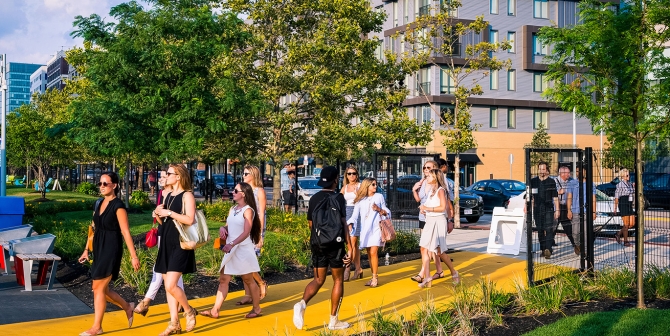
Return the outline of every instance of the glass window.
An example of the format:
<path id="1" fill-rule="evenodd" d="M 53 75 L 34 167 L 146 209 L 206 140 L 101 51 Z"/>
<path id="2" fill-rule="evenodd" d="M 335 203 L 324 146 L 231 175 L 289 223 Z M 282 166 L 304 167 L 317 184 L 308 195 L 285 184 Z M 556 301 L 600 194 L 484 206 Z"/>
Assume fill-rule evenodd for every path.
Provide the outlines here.
<path id="1" fill-rule="evenodd" d="M 417 0 L 418 14 L 418 16 L 422 16 L 429 15 L 430 13 L 430 0 Z"/>
<path id="2" fill-rule="evenodd" d="M 510 69 L 507 73 L 507 87 L 508 91 L 515 91 L 516 89 L 516 73 L 514 69 Z"/>
<path id="3" fill-rule="evenodd" d="M 511 46 L 508 50 L 509 53 L 515 53 L 516 51 L 516 33 L 514 32 L 508 32 L 507 37 L 508 42 L 512 45 Z"/>
<path id="4" fill-rule="evenodd" d="M 398 16 L 399 15 L 398 10 L 398 5 L 397 1 L 392 3 L 393 21 L 393 26 L 396 27 L 399 25 Z"/>
<path id="5" fill-rule="evenodd" d="M 431 84 L 430 79 L 430 68 L 423 68 L 418 71 L 417 89 L 417 94 L 420 95 L 430 95 L 430 88 Z"/>
<path id="6" fill-rule="evenodd" d="M 454 18 L 458 17 L 458 7 L 455 7 L 450 10 L 449 11 L 449 17 L 453 17 Z M 441 0 L 440 2 L 443 9 L 445 4 L 450 4 L 451 2 L 451 0 Z"/>
<path id="7" fill-rule="evenodd" d="M 533 121 L 533 128 L 535 129 L 539 129 L 539 125 L 541 124 L 543 125 L 545 129 L 549 129 L 548 112 L 547 110 L 542 110 L 536 109 L 538 110 L 534 110 Z"/>
<path id="8" fill-rule="evenodd" d="M 496 107 L 491 107 L 490 110 L 490 122 L 489 127 L 492 128 L 498 128 L 498 108 Z"/>
<path id="9" fill-rule="evenodd" d="M 536 92 L 544 92 L 548 86 L 546 81 L 545 74 L 541 72 L 535 72 L 533 75 L 533 91 Z"/>
<path id="10" fill-rule="evenodd" d="M 404 20 L 403 24 L 405 24 L 409 23 L 409 10 L 410 6 L 409 5 L 412 0 L 404 0 L 403 9 Z"/>
<path id="11" fill-rule="evenodd" d="M 449 76 L 449 71 L 450 70 L 442 68 L 440 72 L 441 77 L 440 82 L 441 83 L 440 94 L 454 94 L 456 88 L 450 75 Z"/>
<path id="12" fill-rule="evenodd" d="M 498 0 L 489 0 L 490 4 L 490 14 L 498 14 Z"/>
<path id="13" fill-rule="evenodd" d="M 490 30 L 490 42 L 493 43 L 497 43 L 499 42 L 498 35 L 498 31 L 496 30 Z"/>
<path id="14" fill-rule="evenodd" d="M 432 121 L 431 114 L 432 116 L 432 111 L 430 106 L 423 106 L 421 107 L 422 113 L 422 123 L 424 124 L 429 123 Z"/>
<path id="15" fill-rule="evenodd" d="M 454 115 L 454 105 L 449 104 L 447 105 L 442 105 L 440 108 L 440 125 L 443 126 L 449 125 L 453 125 Z"/>
<path id="16" fill-rule="evenodd" d="M 540 18 L 547 19 L 548 17 L 548 0 L 534 0 L 533 8 L 534 10 L 534 17 L 536 18 Z"/>
<path id="17" fill-rule="evenodd" d="M 384 45 L 383 40 L 379 40 L 378 43 L 378 44 L 375 50 L 375 55 L 379 60 L 383 60 L 384 56 Z"/>
<path id="18" fill-rule="evenodd" d="M 516 112 L 515 108 L 508 108 L 507 113 L 507 128 L 510 129 L 515 129 L 516 127 Z"/>
<path id="19" fill-rule="evenodd" d="M 533 44 L 533 54 L 536 55 L 541 55 L 543 56 L 547 54 L 547 46 L 542 43 L 536 34 L 532 34 Z"/>
<path id="20" fill-rule="evenodd" d="M 490 89 L 493 90 L 498 90 L 498 83 L 499 81 L 498 70 L 492 70 L 490 73 Z"/>
<path id="21" fill-rule="evenodd" d="M 513 16 L 515 16 L 516 12 L 516 0 L 507 0 L 507 11 L 508 15 Z"/>

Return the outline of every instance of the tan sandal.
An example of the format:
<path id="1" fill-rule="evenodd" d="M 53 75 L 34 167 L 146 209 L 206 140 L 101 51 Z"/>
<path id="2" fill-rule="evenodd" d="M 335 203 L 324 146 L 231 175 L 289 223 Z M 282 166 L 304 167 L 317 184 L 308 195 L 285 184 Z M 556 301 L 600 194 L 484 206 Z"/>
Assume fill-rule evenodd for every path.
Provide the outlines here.
<path id="1" fill-rule="evenodd" d="M 196 309 L 192 307 L 189 308 L 191 308 L 189 312 L 184 312 L 183 315 L 187 322 L 185 331 L 188 332 L 192 331 L 195 328 L 196 324 L 196 316 L 198 313 Z"/>
<path id="2" fill-rule="evenodd" d="M 158 335 L 161 336 L 168 336 L 174 334 L 181 334 L 181 327 L 179 321 L 173 322 L 171 321 L 168 325 L 168 326 L 163 332 Z"/>
<path id="3" fill-rule="evenodd" d="M 134 310 L 134 312 L 143 316 L 146 316 L 148 312 L 149 308 L 150 305 L 145 303 L 145 300 L 141 300 L 136 306 Z"/>
<path id="4" fill-rule="evenodd" d="M 378 286 L 378 277 L 377 275 L 373 275 L 371 279 L 364 285 L 373 288 Z"/>

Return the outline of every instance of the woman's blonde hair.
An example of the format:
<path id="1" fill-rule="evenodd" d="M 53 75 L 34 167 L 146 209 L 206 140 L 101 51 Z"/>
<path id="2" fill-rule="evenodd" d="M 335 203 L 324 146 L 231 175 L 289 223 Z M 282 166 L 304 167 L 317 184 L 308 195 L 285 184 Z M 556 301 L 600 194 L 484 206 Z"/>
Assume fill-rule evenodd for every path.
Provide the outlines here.
<path id="1" fill-rule="evenodd" d="M 368 189 L 371 185 L 372 183 L 377 181 L 372 177 L 368 177 L 363 180 L 354 200 L 354 203 L 357 203 L 364 198 L 368 196 Z"/>
<path id="2" fill-rule="evenodd" d="M 360 175 L 356 167 L 352 165 L 350 165 L 346 168 L 343 180 L 343 187 L 346 187 L 349 182 L 347 175 L 348 171 L 350 170 L 354 170 L 356 173 L 356 179 L 355 183 L 360 183 Z"/>
<path id="3" fill-rule="evenodd" d="M 263 187 L 263 183 L 261 175 L 260 170 L 257 166 L 249 165 L 245 165 L 243 170 L 248 170 L 251 174 L 252 178 L 251 183 L 252 188 L 261 187 Z"/>
<path id="4" fill-rule="evenodd" d="M 177 174 L 180 178 L 179 183 L 181 187 L 184 191 L 192 191 L 192 182 L 191 177 L 188 171 L 183 165 L 179 164 L 171 164 L 169 167 L 173 168 Z"/>
<path id="5" fill-rule="evenodd" d="M 422 167 L 421 170 L 423 173 L 423 166 L 424 166 L 429 163 L 431 163 L 433 165 L 433 169 L 439 169 L 439 165 L 436 161 L 432 160 L 427 160 L 429 161 L 424 162 Z"/>
<path id="6" fill-rule="evenodd" d="M 624 168 L 620 170 L 619 170 L 618 175 L 621 179 L 624 175 L 629 175 L 629 170 L 625 168 Z"/>
<path id="7" fill-rule="evenodd" d="M 438 189 L 441 187 L 445 190 L 445 195 L 448 201 L 449 197 L 447 191 L 448 190 L 446 185 L 444 176 L 443 172 L 439 169 L 433 169 L 429 171 L 429 173 L 434 179 L 438 185 L 438 188 L 435 188 L 432 190 L 431 197 L 434 196 Z"/>

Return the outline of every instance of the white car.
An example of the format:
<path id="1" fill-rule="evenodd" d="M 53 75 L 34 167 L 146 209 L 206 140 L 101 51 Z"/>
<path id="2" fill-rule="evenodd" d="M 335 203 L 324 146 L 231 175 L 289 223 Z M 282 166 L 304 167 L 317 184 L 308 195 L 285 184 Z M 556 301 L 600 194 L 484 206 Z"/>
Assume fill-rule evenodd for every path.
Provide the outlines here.
<path id="1" fill-rule="evenodd" d="M 298 179 L 298 186 L 299 184 L 298 193 L 298 201 L 299 205 L 303 206 L 307 206 L 308 203 L 312 195 L 324 189 L 316 184 L 320 179 L 317 177 L 304 177 Z"/>

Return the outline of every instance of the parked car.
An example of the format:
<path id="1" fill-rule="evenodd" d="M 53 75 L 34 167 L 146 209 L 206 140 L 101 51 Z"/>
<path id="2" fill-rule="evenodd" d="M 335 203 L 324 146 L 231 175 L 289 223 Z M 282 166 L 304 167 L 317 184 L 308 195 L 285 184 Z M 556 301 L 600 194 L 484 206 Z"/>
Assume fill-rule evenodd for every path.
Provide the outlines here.
<path id="1" fill-rule="evenodd" d="M 196 170 L 193 183 L 194 185 L 194 189 L 196 189 L 200 190 L 201 184 L 203 184 L 205 180 L 206 176 L 205 174 L 205 170 Z"/>
<path id="2" fill-rule="evenodd" d="M 317 185 L 317 183 L 319 180 L 318 178 L 310 177 L 303 177 L 298 179 L 298 186 L 299 184 L 298 193 L 298 201 L 301 206 L 304 204 L 306 207 L 311 197 L 311 196 L 323 189 L 323 188 Z"/>
<path id="3" fill-rule="evenodd" d="M 526 187 L 525 183 L 516 180 L 500 179 L 492 179 L 488 180 L 482 180 L 475 183 L 466 189 L 468 191 L 474 194 L 482 197 L 484 205 L 484 210 L 492 211 L 494 207 L 506 207 L 507 203 L 511 197 L 518 195 L 525 191 Z"/>
<path id="4" fill-rule="evenodd" d="M 643 173 L 643 194 L 645 202 L 644 205 L 645 209 L 651 207 L 660 207 L 666 209 L 670 209 L 670 174 L 664 173 Z M 609 197 L 614 197 L 616 186 L 619 182 L 618 177 L 608 183 L 604 183 L 595 187 Z M 630 177 L 631 184 L 635 182 L 635 175 L 631 172 Z"/>
<path id="5" fill-rule="evenodd" d="M 235 187 L 235 182 L 230 174 L 216 174 L 212 175 L 214 182 L 214 192 L 216 197 L 232 198 L 232 194 L 229 191 Z"/>
<path id="6" fill-rule="evenodd" d="M 263 186 L 266 187 L 273 187 L 274 180 L 272 176 L 267 174 L 266 173 L 263 177 Z"/>
<path id="7" fill-rule="evenodd" d="M 418 216 L 419 212 L 418 207 L 418 203 L 414 198 L 412 191 L 412 187 L 422 178 L 417 175 L 406 175 L 398 178 L 398 183 L 390 185 L 390 197 L 386 198 L 393 215 L 398 218 L 405 215 Z M 465 218 L 470 223 L 476 223 L 484 213 L 484 204 L 481 197 L 473 194 L 460 187 L 459 198 L 460 216 Z"/>

